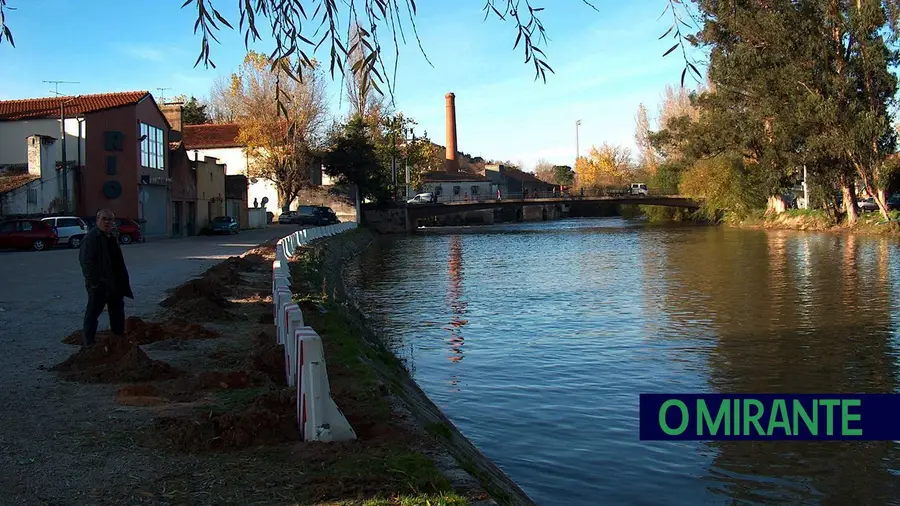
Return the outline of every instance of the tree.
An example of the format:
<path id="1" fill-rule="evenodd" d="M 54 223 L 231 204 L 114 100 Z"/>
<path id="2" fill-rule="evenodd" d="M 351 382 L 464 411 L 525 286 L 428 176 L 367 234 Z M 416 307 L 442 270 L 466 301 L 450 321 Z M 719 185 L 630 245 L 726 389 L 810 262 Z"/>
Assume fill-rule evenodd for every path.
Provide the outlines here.
<path id="1" fill-rule="evenodd" d="M 638 150 L 639 161 L 638 164 L 650 175 L 655 174 L 658 164 L 657 156 L 650 139 L 650 122 L 646 107 L 641 103 L 635 118 L 636 123 L 635 130 L 635 139 Z"/>
<path id="2" fill-rule="evenodd" d="M 631 161 L 631 151 L 626 147 L 604 143 L 598 148 L 592 146 L 588 157 L 582 157 L 578 159 L 576 168 L 577 180 L 577 185 L 582 188 L 603 188 L 623 186 L 633 173 Z"/>
<path id="3" fill-rule="evenodd" d="M 232 75 L 227 99 L 220 101 L 231 105 L 235 120 L 239 125 L 239 141 L 243 143 L 249 159 L 248 177 L 270 180 L 277 188 L 280 209 L 286 207 L 294 201 L 304 185 L 308 184 L 313 150 L 320 145 L 327 119 L 327 103 L 323 79 L 314 67 L 307 70 L 302 82 L 287 79 L 278 66 L 273 72 L 265 56 L 251 51 L 246 56 L 238 72 Z M 274 99 L 279 93 L 283 98 L 278 104 Z M 276 86 L 281 81 L 281 89 Z"/>
<path id="4" fill-rule="evenodd" d="M 555 173 L 554 171 L 554 167 L 551 163 L 546 160 L 542 158 L 543 159 L 539 159 L 535 166 L 534 173 L 536 178 L 542 181 L 553 184 L 554 180 Z"/>
<path id="5" fill-rule="evenodd" d="M 185 100 L 182 110 L 182 121 L 184 125 L 188 125 L 205 124 L 210 123 L 210 118 L 206 111 L 207 105 L 199 101 L 192 95 L 186 102 Z"/>
<path id="6" fill-rule="evenodd" d="M 329 141 L 328 147 L 325 153 L 323 162 L 326 174 L 336 179 L 341 184 L 355 185 L 359 191 L 359 197 L 363 199 L 371 197 L 379 201 L 385 201 L 389 196 L 386 192 L 386 182 L 380 166 L 375 147 L 370 140 L 367 123 L 359 116 L 354 116 L 337 130 Z"/>
<path id="7" fill-rule="evenodd" d="M 553 176 L 552 183 L 565 186 L 572 186 L 575 182 L 575 173 L 570 166 L 565 165 L 557 165 L 553 167 Z"/>

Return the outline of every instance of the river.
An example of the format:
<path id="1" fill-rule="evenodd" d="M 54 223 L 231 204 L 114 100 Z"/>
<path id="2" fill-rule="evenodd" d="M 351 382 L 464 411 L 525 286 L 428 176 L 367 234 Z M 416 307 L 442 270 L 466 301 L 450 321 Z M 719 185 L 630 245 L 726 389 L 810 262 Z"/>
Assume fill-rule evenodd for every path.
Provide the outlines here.
<path id="1" fill-rule="evenodd" d="M 616 217 L 442 229 L 381 239 L 349 266 L 346 275 L 371 323 L 377 326 L 397 355 L 407 361 L 415 380 L 464 434 L 541 505 L 799 504 L 870 505 L 900 504 L 900 445 L 892 442 L 643 442 L 638 439 L 638 394 L 686 392 L 735 393 L 897 392 L 898 386 L 900 263 L 897 239 L 819 233 L 738 230 L 715 227 L 658 227 Z"/>

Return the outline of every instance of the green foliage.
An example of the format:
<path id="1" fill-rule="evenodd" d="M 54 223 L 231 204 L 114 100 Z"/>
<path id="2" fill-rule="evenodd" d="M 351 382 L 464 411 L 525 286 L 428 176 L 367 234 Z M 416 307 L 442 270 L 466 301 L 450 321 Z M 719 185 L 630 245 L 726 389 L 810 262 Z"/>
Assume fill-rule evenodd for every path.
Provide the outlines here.
<path id="1" fill-rule="evenodd" d="M 189 125 L 206 124 L 211 122 L 210 118 L 207 112 L 207 105 L 200 102 L 192 95 L 184 104 L 182 110 L 182 121 L 184 125 Z"/>
<path id="2" fill-rule="evenodd" d="M 378 201 L 382 201 L 387 198 L 386 191 L 386 182 L 378 158 L 375 147 L 370 140 L 365 122 L 360 117 L 355 116 L 345 125 L 336 129 L 333 133 L 328 148 L 325 153 L 323 162 L 326 174 L 337 179 L 339 184 L 349 184 L 358 186 L 361 198 L 373 198 Z"/>
<path id="3" fill-rule="evenodd" d="M 570 166 L 564 165 L 557 165 L 552 167 L 553 173 L 553 183 L 559 185 L 572 186 L 575 182 L 575 173 Z"/>

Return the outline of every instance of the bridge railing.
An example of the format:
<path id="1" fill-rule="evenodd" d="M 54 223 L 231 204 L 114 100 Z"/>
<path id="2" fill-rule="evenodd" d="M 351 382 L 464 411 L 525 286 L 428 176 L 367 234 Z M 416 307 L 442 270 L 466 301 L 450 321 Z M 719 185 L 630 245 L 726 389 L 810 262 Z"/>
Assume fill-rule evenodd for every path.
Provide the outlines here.
<path id="1" fill-rule="evenodd" d="M 602 197 L 623 197 L 646 198 L 674 196 L 678 193 L 658 190 L 649 190 L 648 194 L 634 194 L 628 189 L 610 189 L 588 189 L 576 191 L 556 192 L 551 191 L 535 192 L 500 193 L 468 195 L 464 193 L 447 195 L 443 194 L 437 196 L 437 203 L 467 203 L 509 201 L 521 201 L 555 199 L 560 199 L 576 201 L 583 199 Z M 406 204 L 408 199 L 403 197 L 396 199 L 398 204 Z"/>

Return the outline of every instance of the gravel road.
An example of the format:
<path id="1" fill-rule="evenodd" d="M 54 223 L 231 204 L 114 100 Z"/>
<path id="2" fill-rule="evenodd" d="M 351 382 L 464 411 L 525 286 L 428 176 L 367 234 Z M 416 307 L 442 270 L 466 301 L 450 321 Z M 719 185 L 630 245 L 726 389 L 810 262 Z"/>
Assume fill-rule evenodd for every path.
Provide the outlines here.
<path id="1" fill-rule="evenodd" d="M 116 405 L 112 399 L 117 386 L 76 384 L 58 380 L 54 373 L 43 370 L 62 361 L 75 351 L 75 347 L 62 344 L 61 339 L 81 326 L 86 297 L 76 251 L 63 249 L 43 252 L 0 252 L 3 274 L 0 278 L 0 445 L 0 504 L 98 504 L 118 502 L 108 494 L 115 488 L 139 488 L 142 478 L 164 472 L 165 461 L 145 452 L 128 453 L 107 451 L 103 437 L 104 433 L 146 421 L 139 409 Z M 136 300 L 126 299 L 126 316 L 152 317 L 167 291 L 229 256 L 238 255 L 262 242 L 286 235 L 297 228 L 275 225 L 266 229 L 245 231 L 236 236 L 200 237 L 128 245 L 122 247 Z M 108 327 L 106 313 L 100 319 L 100 330 Z"/>

